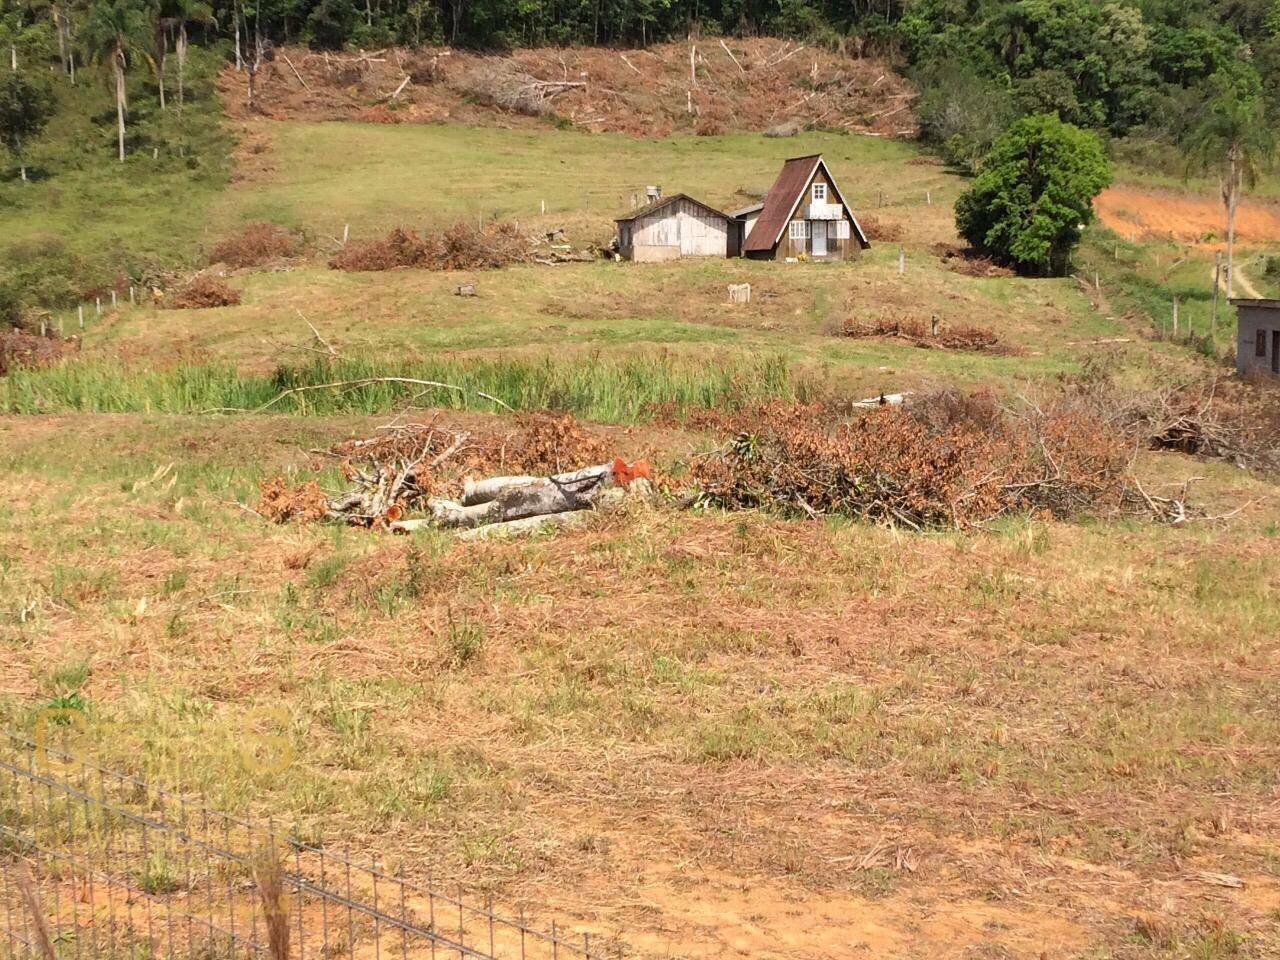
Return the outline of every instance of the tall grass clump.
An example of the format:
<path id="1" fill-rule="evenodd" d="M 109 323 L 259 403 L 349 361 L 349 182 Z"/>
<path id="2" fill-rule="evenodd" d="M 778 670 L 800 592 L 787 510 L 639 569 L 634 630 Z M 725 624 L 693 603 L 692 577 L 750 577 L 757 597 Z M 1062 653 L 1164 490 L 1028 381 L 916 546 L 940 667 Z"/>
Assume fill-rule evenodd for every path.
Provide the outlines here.
<path id="1" fill-rule="evenodd" d="M 232 365 L 219 363 L 183 364 L 166 369 L 139 368 L 114 361 L 75 358 L 41 369 L 16 369 L 4 380 L 3 405 L 9 413 L 28 414 L 72 411 L 187 413 L 260 410 L 307 415 L 384 412 L 407 403 L 450 408 L 492 410 L 497 406 L 484 393 L 516 409 L 556 409 L 601 422 L 636 421 L 659 407 L 678 410 L 734 407 L 769 398 L 804 401 L 811 391 L 807 383 L 793 376 L 784 358 L 688 358 L 657 351 L 614 356 L 595 354 L 583 358 L 532 360 L 441 357 L 393 361 L 369 357 L 316 360 L 308 364 L 280 366 L 271 375 L 241 374 Z M 388 377 L 435 381 L 456 386 L 457 390 L 399 382 L 366 382 Z"/>

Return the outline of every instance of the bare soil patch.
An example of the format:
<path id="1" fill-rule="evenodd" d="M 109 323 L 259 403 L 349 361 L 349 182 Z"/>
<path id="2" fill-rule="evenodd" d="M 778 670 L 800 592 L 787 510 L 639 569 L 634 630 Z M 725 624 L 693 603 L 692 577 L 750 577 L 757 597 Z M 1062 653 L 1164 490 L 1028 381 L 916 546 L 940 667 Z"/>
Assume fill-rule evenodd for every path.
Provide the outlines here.
<path id="1" fill-rule="evenodd" d="M 1108 188 L 1094 200 L 1094 208 L 1101 222 L 1121 236 L 1136 239 L 1172 239 L 1178 242 L 1215 247 L 1225 245 L 1225 212 L 1219 199 L 1215 197 L 1143 189 L 1122 185 Z M 1236 237 L 1238 242 L 1264 244 L 1280 243 L 1280 203 L 1246 198 L 1237 210 Z"/>

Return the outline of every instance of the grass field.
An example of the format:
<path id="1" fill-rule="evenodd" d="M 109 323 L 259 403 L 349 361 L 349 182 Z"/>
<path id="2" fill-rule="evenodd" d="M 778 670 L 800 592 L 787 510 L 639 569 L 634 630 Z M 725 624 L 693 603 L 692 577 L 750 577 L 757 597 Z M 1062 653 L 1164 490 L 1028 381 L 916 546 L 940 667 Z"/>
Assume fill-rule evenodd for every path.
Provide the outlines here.
<path id="1" fill-rule="evenodd" d="M 243 128 L 234 180 L 173 236 L 191 250 L 248 219 L 271 218 L 308 234 L 311 255 L 284 269 L 233 273 L 241 305 L 193 312 L 125 306 L 89 323 L 79 355 L 62 367 L 7 377 L 0 428 L 0 720 L 28 731 L 44 706 L 75 703 L 102 759 L 274 821 L 299 838 L 377 851 L 387 865 L 545 908 L 594 933 L 622 932 L 639 957 L 956 957 L 1094 960 L 1264 960 L 1280 952 L 1280 699 L 1280 496 L 1275 485 L 1231 466 L 1144 452 L 1138 469 L 1154 491 L 1200 476 L 1196 497 L 1223 520 L 1171 528 L 1140 522 L 1005 520 L 979 532 L 917 534 L 854 523 L 639 507 L 566 534 L 521 542 L 467 544 L 435 531 L 404 538 L 323 524 L 273 526 L 249 511 L 264 477 L 295 474 L 338 439 L 373 434 L 406 399 L 389 391 L 334 393 L 252 414 L 212 408 L 257 408 L 298 378 L 394 371 L 453 378 L 526 407 L 552 402 L 592 418 L 620 456 L 649 456 L 667 473 L 719 437 L 649 421 L 650 401 L 697 407 L 765 396 L 852 395 L 953 384 L 1031 396 L 1095 361 L 1127 382 L 1150 383 L 1214 369 L 1184 347 L 1149 341 L 1106 275 L 1098 308 L 1076 281 L 966 277 L 945 268 L 932 246 L 953 241 L 949 207 L 962 183 L 899 142 L 824 134 L 774 140 L 744 134 L 641 142 L 572 131 L 252 122 Z M 323 266 L 329 238 L 494 214 L 600 241 L 631 193 L 654 181 L 728 206 L 767 186 L 781 157 L 822 150 L 854 203 L 904 230 L 906 276 L 897 275 L 898 243 L 878 244 L 857 263 L 835 266 L 724 261 L 519 267 L 476 274 L 342 273 Z M 836 336 L 844 319 L 932 317 L 995 328 L 1016 353 L 963 353 Z M 472 397 L 444 415 L 475 431 L 506 422 Z M 1160 249 L 1141 243 L 1126 297 L 1147 282 Z M 320 364 L 306 318 L 344 359 Z M 750 307 L 726 304 L 725 284 L 751 281 Z M 1241 877 L 1238 889 L 1204 883 L 1202 871 Z M 462 281 L 477 282 L 477 298 L 453 295 Z"/>

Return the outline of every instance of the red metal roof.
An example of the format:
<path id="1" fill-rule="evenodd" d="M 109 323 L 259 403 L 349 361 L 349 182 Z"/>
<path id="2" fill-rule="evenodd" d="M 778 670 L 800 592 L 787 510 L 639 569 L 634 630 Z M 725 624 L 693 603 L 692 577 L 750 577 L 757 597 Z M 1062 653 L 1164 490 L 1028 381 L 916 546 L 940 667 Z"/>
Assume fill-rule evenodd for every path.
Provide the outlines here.
<path id="1" fill-rule="evenodd" d="M 837 196 L 852 219 L 856 237 L 863 248 L 870 246 L 866 237 L 835 183 L 820 154 L 787 159 L 765 199 L 763 208 L 743 247 L 744 251 L 770 251 L 777 244 L 798 203 L 820 165 L 824 168 Z"/>

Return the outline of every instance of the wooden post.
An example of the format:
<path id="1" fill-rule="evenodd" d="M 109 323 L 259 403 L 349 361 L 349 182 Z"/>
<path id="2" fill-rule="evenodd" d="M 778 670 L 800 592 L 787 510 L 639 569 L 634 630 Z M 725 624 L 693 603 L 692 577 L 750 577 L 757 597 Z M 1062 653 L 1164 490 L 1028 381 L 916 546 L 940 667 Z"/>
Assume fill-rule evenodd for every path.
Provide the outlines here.
<path id="1" fill-rule="evenodd" d="M 84 329 L 84 315 L 83 306 L 81 303 L 78 307 L 78 323 L 80 329 Z"/>
<path id="2" fill-rule="evenodd" d="M 131 304 L 136 304 L 135 293 L 135 287 L 132 285 L 130 285 L 129 290 L 130 300 Z"/>
<path id="3" fill-rule="evenodd" d="M 1215 256 L 1214 279 L 1214 285 L 1211 315 L 1211 339 L 1216 345 L 1216 328 L 1218 312 L 1220 286 L 1221 280 L 1221 253 L 1216 251 Z"/>
<path id="4" fill-rule="evenodd" d="M 927 190 L 926 193 L 926 205 L 931 205 L 931 191 Z"/>
<path id="5" fill-rule="evenodd" d="M 1100 285 L 1100 279 L 1099 274 L 1096 270 L 1094 273 L 1094 287 L 1096 293 L 1100 293 L 1101 288 Z"/>
<path id="6" fill-rule="evenodd" d="M 904 276 L 905 272 L 905 252 L 904 248 L 900 247 L 898 259 L 898 276 Z"/>
<path id="7" fill-rule="evenodd" d="M 1178 336 L 1179 324 L 1179 303 L 1178 298 L 1175 294 L 1172 301 L 1172 335 L 1175 340 Z"/>
<path id="8" fill-rule="evenodd" d="M 939 324 L 939 318 L 935 313 L 931 318 L 931 336 L 936 338 Z"/>
<path id="9" fill-rule="evenodd" d="M 545 215 L 546 211 L 546 206 L 545 199 L 540 201 L 540 210 L 541 214 Z"/>
<path id="10" fill-rule="evenodd" d="M 101 317 L 102 310 L 100 297 L 95 297 L 96 315 Z"/>
<path id="11" fill-rule="evenodd" d="M 117 293 L 114 287 L 111 291 L 111 299 L 113 307 L 117 306 Z"/>

